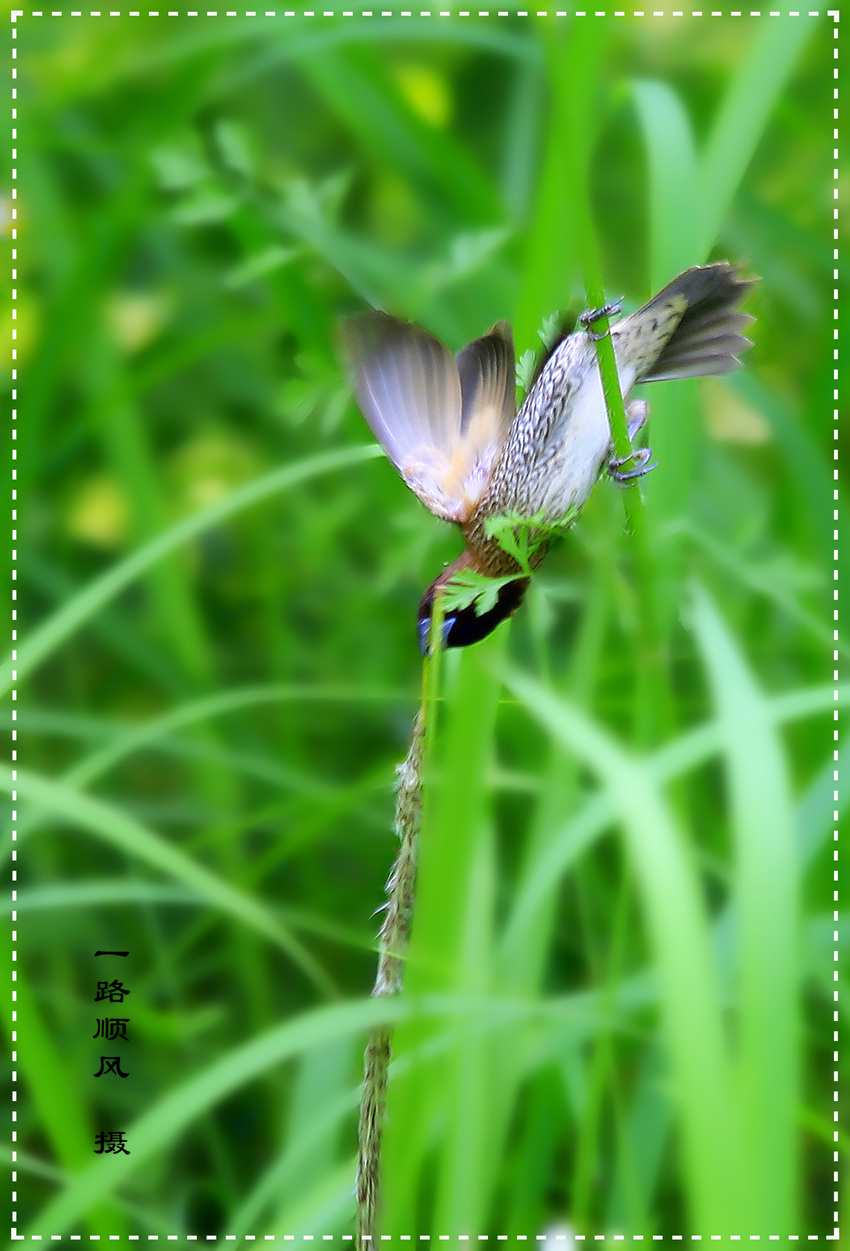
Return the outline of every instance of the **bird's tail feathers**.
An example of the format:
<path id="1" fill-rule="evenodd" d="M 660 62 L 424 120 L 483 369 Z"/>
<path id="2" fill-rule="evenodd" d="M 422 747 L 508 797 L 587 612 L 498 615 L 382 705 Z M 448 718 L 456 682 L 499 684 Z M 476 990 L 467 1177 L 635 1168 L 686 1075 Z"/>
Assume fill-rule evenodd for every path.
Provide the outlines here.
<path id="1" fill-rule="evenodd" d="M 710 265 L 694 267 L 682 273 L 633 316 L 650 315 L 679 296 L 687 300 L 687 306 L 675 331 L 656 360 L 638 380 L 642 382 L 724 374 L 740 367 L 740 354 L 752 346 L 752 340 L 739 333 L 755 319 L 737 309 L 757 279 L 744 278 L 728 261 Z"/>

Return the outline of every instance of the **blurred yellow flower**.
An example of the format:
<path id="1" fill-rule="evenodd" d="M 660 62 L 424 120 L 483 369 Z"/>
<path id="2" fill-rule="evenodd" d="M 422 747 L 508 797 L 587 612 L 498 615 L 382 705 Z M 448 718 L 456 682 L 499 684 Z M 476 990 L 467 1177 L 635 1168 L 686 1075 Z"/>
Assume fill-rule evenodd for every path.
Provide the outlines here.
<path id="1" fill-rule="evenodd" d="M 118 346 L 129 354 L 137 351 L 153 340 L 163 327 L 170 312 L 172 302 L 169 296 L 162 293 L 144 293 L 116 292 L 108 300 L 106 306 L 107 322 Z"/>
<path id="2" fill-rule="evenodd" d="M 452 113 L 452 103 L 445 77 L 425 66 L 409 64 L 397 66 L 394 71 L 397 84 L 410 105 L 422 118 L 436 127 L 443 128 L 448 124 Z"/>
<path id="3" fill-rule="evenodd" d="M 214 502 L 224 496 L 256 474 L 258 467 L 257 457 L 249 445 L 224 432 L 206 432 L 183 444 L 169 459 L 169 475 L 174 485 L 174 498 L 179 515 L 191 513 Z"/>
<path id="4" fill-rule="evenodd" d="M 71 537 L 96 547 L 112 550 L 122 547 L 127 539 L 129 514 L 127 499 L 116 479 L 104 475 L 96 475 L 87 479 L 80 485 L 72 499 L 67 515 L 67 530 Z"/>

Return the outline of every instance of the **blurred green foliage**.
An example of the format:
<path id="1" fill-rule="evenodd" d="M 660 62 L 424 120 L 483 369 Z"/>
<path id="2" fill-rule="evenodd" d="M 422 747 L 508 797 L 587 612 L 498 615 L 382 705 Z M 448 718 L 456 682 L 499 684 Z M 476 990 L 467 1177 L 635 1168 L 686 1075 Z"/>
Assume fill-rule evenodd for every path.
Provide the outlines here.
<path id="1" fill-rule="evenodd" d="M 18 1215 L 28 1233 L 224 1235 L 351 1232 L 356 1090 L 374 966 L 374 919 L 392 857 L 392 783 L 419 693 L 414 611 L 423 588 L 458 548 L 457 536 L 426 513 L 369 443 L 336 359 L 338 319 L 371 303 L 423 324 L 456 349 L 501 317 L 512 318 L 520 355 L 548 316 L 583 294 L 582 206 L 588 209 L 606 290 L 634 306 L 685 266 L 725 255 L 758 273 L 756 345 L 734 380 L 652 387 L 650 440 L 661 466 L 644 484 L 651 570 L 636 568 L 617 487 L 603 483 L 509 628 L 468 655 L 447 658 L 442 793 L 431 809 L 411 978 L 428 1012 L 401 1025 L 388 1140 L 387 1228 L 406 1233 L 820 1234 L 832 1228 L 832 674 L 833 34 L 827 18 L 607 18 L 63 17 L 18 21 L 17 209 L 19 833 L 18 1069 L 26 1095 L 18 1125 Z M 96 1080 L 94 982 L 108 975 L 132 987 L 126 1081 Z M 132 1155 L 94 1157 L 95 1132 L 125 1129 Z M 131 949 L 119 973 L 92 958 L 96 948 Z"/>

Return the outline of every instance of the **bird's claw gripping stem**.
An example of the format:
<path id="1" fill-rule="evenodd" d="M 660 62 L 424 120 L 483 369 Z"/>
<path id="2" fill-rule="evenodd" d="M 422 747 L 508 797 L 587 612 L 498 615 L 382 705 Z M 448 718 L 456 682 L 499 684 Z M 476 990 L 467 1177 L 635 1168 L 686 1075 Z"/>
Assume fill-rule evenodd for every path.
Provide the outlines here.
<path id="1" fill-rule="evenodd" d="M 620 458 L 612 456 L 608 462 L 607 470 L 610 476 L 621 485 L 627 485 L 630 481 L 647 473 L 656 466 L 656 462 L 648 463 L 652 454 L 649 448 L 632 449 L 627 456 Z M 649 404 L 644 400 L 634 400 L 628 406 L 626 411 L 628 439 L 631 443 L 639 431 L 646 424 L 649 414 Z M 631 462 L 634 468 L 627 470 L 621 468 Z"/>
<path id="2" fill-rule="evenodd" d="M 610 332 L 610 328 L 602 333 L 596 333 L 590 328 L 596 321 L 621 313 L 622 298 L 595 309 L 587 310 L 581 314 L 578 319 L 589 337 L 595 341 L 601 340 Z"/>
<path id="3" fill-rule="evenodd" d="M 621 458 L 611 458 L 608 463 L 608 473 L 618 484 L 625 485 L 630 481 L 646 474 L 657 466 L 657 462 L 648 463 L 652 454 L 650 448 L 645 447 L 633 450 L 628 456 Z M 635 468 L 624 471 L 621 467 L 633 461 Z"/>

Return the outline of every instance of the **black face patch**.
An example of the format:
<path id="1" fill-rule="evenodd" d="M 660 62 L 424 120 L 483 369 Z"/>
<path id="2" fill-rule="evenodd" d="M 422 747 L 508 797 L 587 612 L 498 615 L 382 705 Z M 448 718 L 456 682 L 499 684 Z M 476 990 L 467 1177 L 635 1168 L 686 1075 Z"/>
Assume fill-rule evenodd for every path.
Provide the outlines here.
<path id="1" fill-rule="evenodd" d="M 443 619 L 443 646 L 447 648 L 468 646 L 486 637 L 518 608 L 521 603 L 530 579 L 514 579 L 500 589 L 497 602 L 492 609 L 480 614 L 476 613 L 474 603 L 460 610 L 451 610 Z M 420 605 L 418 619 L 418 634 L 420 650 L 424 656 L 428 651 L 428 639 L 431 623 L 431 612 L 434 590 L 433 585 L 426 593 Z"/>

